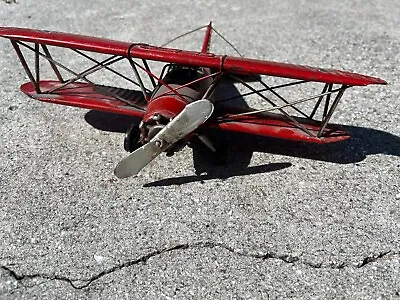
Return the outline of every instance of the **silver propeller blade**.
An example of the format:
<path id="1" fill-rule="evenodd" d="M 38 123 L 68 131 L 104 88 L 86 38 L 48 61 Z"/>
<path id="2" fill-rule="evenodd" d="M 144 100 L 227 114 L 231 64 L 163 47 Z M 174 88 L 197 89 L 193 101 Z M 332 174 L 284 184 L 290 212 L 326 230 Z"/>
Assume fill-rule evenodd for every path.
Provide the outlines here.
<path id="1" fill-rule="evenodd" d="M 189 134 L 201 125 L 212 115 L 214 108 L 213 104 L 208 99 L 202 99 L 186 105 L 184 109 L 158 133 L 147 143 L 136 150 L 119 162 L 114 171 L 114 174 L 119 178 L 126 178 L 136 174 L 149 163 L 165 150 L 169 147 Z"/>

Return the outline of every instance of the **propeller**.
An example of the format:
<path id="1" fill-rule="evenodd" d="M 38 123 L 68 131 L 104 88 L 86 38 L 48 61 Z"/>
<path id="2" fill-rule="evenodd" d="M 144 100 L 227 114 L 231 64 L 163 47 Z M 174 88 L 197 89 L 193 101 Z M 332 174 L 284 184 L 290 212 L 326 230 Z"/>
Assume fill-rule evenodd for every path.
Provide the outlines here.
<path id="1" fill-rule="evenodd" d="M 114 174 L 119 178 L 126 178 L 136 174 L 154 159 L 169 147 L 189 134 L 199 127 L 201 125 L 212 115 L 214 108 L 213 104 L 208 99 L 202 99 L 186 105 L 184 109 L 146 144 L 142 146 L 120 161 L 114 170 Z"/>

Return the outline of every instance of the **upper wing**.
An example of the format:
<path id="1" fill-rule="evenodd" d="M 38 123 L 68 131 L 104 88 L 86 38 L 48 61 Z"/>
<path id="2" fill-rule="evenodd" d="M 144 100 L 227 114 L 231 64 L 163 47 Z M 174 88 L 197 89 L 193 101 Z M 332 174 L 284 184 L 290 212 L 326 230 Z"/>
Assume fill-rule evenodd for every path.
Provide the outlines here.
<path id="1" fill-rule="evenodd" d="M 24 28 L 4 27 L 0 27 L 0 36 L 12 40 L 36 43 L 61 47 L 77 49 L 81 50 L 101 53 L 122 56 L 126 56 L 131 43 L 99 38 L 73 34 L 50 31 L 38 30 Z"/>
<path id="2" fill-rule="evenodd" d="M 377 78 L 359 74 L 331 69 L 325 69 L 306 66 L 243 58 L 217 55 L 210 53 L 204 53 L 174 49 L 157 47 L 141 44 L 134 44 L 130 50 L 130 56 L 145 59 L 163 61 L 196 67 L 204 67 L 235 74 L 254 74 L 274 76 L 295 79 L 320 82 L 353 86 L 363 86 L 371 84 L 387 84 L 384 80 Z"/>
<path id="3" fill-rule="evenodd" d="M 212 68 L 216 74 L 224 73 L 242 84 L 251 91 L 240 95 L 240 97 L 255 94 L 272 107 L 257 110 L 249 109 L 242 111 L 224 107 L 207 125 L 225 130 L 241 132 L 315 143 L 324 143 L 338 141 L 348 138 L 348 134 L 329 125 L 328 123 L 343 93 L 349 86 L 375 84 L 385 84 L 386 82 L 380 79 L 353 73 L 251 59 L 242 58 L 156 47 L 143 44 L 130 43 L 71 34 L 15 28 L 0 27 L 0 36 L 10 39 L 19 54 L 22 63 L 26 69 L 27 65 L 19 49 L 19 44 L 35 52 L 35 68 L 36 78 L 27 70 L 31 82 L 23 85 L 21 90 L 33 98 L 44 101 L 143 117 L 146 107 L 147 95 L 152 89 L 142 89 L 142 93 L 128 89 L 106 86 L 89 81 L 86 76 L 100 69 L 111 71 L 138 86 L 142 85 L 108 67 L 122 59 L 128 58 L 134 68 L 139 67 L 152 78 L 154 87 L 154 78 L 159 80 L 145 64 L 146 60 L 166 62 L 187 66 Z M 101 61 L 95 60 L 80 52 L 86 58 L 93 61 L 95 65 L 79 73 L 72 72 L 53 59 L 48 52 L 46 45 L 69 48 L 75 52 L 79 50 L 102 53 L 111 57 Z M 279 88 L 296 87 L 307 83 L 320 85 L 319 81 L 325 83 L 322 92 L 294 101 L 289 101 L 275 90 Z M 56 81 L 39 80 L 39 56 L 49 61 L 53 69 L 60 67 L 74 76 L 66 81 L 60 75 Z M 257 79 L 258 87 L 250 85 L 234 74 L 253 76 L 255 74 L 295 79 L 299 81 L 272 86 L 267 85 L 262 79 Z M 302 108 L 297 106 L 314 99 L 315 106 Z M 143 59 L 143 68 L 129 58 Z M 35 43 L 35 48 L 24 43 Z M 287 93 L 288 97 L 292 97 L 296 93 Z M 38 51 L 41 43 L 44 52 Z M 318 114 L 320 121 L 315 120 Z M 297 117 L 291 113 L 298 113 Z M 272 110 L 279 113 L 271 113 Z"/>
<path id="4" fill-rule="evenodd" d="M 242 58 L 189 51 L 185 51 L 176 49 L 157 47 L 144 44 L 139 44 L 85 36 L 73 34 L 17 28 L 0 27 L 0 36 L 13 40 L 24 41 L 96 52 L 121 56 L 129 56 L 142 59 L 146 59 L 196 67 L 205 67 L 220 71 L 237 74 L 257 74 L 320 82 L 353 86 L 360 86 L 372 84 L 387 84 L 384 80 L 377 78 L 354 73 L 341 71 L 330 69 L 324 69 L 305 66 L 251 59 Z"/>

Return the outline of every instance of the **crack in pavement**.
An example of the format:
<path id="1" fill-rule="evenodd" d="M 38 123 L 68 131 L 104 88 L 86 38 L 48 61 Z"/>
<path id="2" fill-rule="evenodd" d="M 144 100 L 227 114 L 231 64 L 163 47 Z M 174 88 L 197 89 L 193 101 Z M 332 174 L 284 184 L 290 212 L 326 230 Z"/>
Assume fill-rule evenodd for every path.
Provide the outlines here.
<path id="1" fill-rule="evenodd" d="M 57 275 L 50 275 L 38 273 L 39 274 L 26 274 L 28 275 L 20 274 L 22 275 L 17 274 L 17 272 L 6 266 L 1 265 L 1 269 L 2 269 L 7 272 L 13 278 L 19 282 L 25 281 L 26 280 L 39 278 L 40 279 L 53 280 L 57 280 L 66 282 L 70 284 L 74 287 L 76 288 L 74 281 L 78 281 L 77 280 L 68 278 L 68 277 Z"/>
<path id="2" fill-rule="evenodd" d="M 220 248 L 240 256 L 264 260 L 273 259 L 282 261 L 289 264 L 300 263 L 309 267 L 320 269 L 329 269 L 360 268 L 389 256 L 393 256 L 400 255 L 400 252 L 385 251 L 365 257 L 357 264 L 349 262 L 332 263 L 332 262 L 327 263 L 321 262 L 318 263 L 304 260 L 300 257 L 286 254 L 278 254 L 273 252 L 255 253 L 239 250 L 221 243 L 207 241 L 205 242 L 200 242 L 181 244 L 172 247 L 154 251 L 133 260 L 130 260 L 107 269 L 87 279 L 73 279 L 65 276 L 57 275 L 51 275 L 38 273 L 36 274 L 19 274 L 14 270 L 7 266 L 2 266 L 0 267 L 19 283 L 21 283 L 26 280 L 34 279 L 55 280 L 65 282 L 69 284 L 75 289 L 82 289 L 86 288 L 95 281 L 107 275 L 119 270 L 142 263 L 146 263 L 150 258 L 162 255 L 168 252 L 191 249 L 209 249 Z M 77 282 L 81 282 L 83 284 L 77 284 Z"/>

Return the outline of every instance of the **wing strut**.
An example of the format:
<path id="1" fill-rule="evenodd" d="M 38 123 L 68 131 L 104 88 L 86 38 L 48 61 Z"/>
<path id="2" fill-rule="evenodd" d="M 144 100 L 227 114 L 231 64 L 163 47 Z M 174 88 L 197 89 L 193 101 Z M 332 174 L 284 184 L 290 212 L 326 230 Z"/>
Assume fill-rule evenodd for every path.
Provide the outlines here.
<path id="1" fill-rule="evenodd" d="M 287 103 L 283 106 L 281 107 L 276 105 L 276 104 L 263 94 L 259 92 L 250 85 L 245 82 L 240 78 L 231 74 L 230 75 L 231 77 L 240 82 L 245 86 L 261 97 L 273 106 L 273 109 L 277 109 L 278 110 L 286 117 L 295 124 L 299 128 L 309 135 L 313 137 L 315 137 L 315 135 L 307 129 L 304 125 L 300 123 L 292 116 L 282 109 L 282 107 L 290 106 L 293 107 L 293 103 Z M 258 112 L 263 112 L 266 110 L 261 110 L 263 111 L 255 111 L 248 114 L 260 113 Z"/>
<path id="2" fill-rule="evenodd" d="M 328 113 L 324 118 L 323 121 L 323 125 L 322 123 L 321 128 L 317 135 L 317 137 L 321 137 L 326 127 L 329 122 L 330 118 L 332 117 L 333 113 L 337 106 L 344 93 L 344 91 L 349 87 L 345 85 L 341 85 L 343 86 L 340 89 L 340 90 L 336 96 L 334 101 Z M 331 94 L 328 94 L 328 96 L 329 98 Z M 327 101 L 328 103 L 328 98 Z"/>
<path id="3" fill-rule="evenodd" d="M 32 47 L 22 42 L 18 41 L 11 41 L 13 44 L 17 54 L 28 76 L 34 87 L 37 94 L 44 94 L 40 89 L 39 84 L 35 79 L 19 47 L 21 45 L 30 50 L 35 52 L 35 56 L 38 61 L 38 57 L 42 57 L 51 63 L 56 69 L 56 66 L 75 76 L 66 81 L 62 81 L 61 83 L 62 84 L 43 92 L 47 94 L 50 94 L 80 79 L 86 82 L 95 89 L 97 85 L 85 77 L 99 70 L 104 69 L 110 70 L 124 78 L 127 77 L 115 71 L 108 67 L 107 66 L 125 58 L 126 57 L 120 56 L 113 56 L 109 57 L 101 62 L 99 62 L 93 59 L 96 63 L 97 64 L 79 73 L 75 72 L 69 68 L 53 59 L 50 54 L 46 47 L 44 49 L 45 54 L 41 53 L 37 47 Z M 143 108 L 139 107 L 133 103 L 117 95 L 113 94 L 112 95 L 106 92 L 102 89 L 96 89 L 104 95 L 112 97 L 120 101 L 128 104 L 140 110 L 143 110 Z M 79 54 L 85 57 L 87 56 L 79 51 L 74 51 Z M 138 85 L 137 83 L 133 81 L 128 78 L 130 82 L 132 82 Z M 37 64 L 35 61 L 35 68 L 38 69 L 36 66 Z"/>
<path id="4" fill-rule="evenodd" d="M 51 93 L 64 87 L 68 85 L 69 84 L 73 83 L 80 79 L 84 80 L 90 83 L 86 77 L 87 76 L 99 70 L 104 67 L 108 64 L 111 64 L 116 62 L 122 59 L 121 57 L 117 57 L 113 56 L 115 57 L 110 57 L 106 59 L 102 62 L 100 62 L 96 65 L 89 68 L 79 73 L 72 73 L 76 76 L 68 80 L 63 82 L 63 84 L 56 87 L 48 91 L 47 92 L 47 93 Z M 94 85 L 93 83 L 90 84 Z"/>
<path id="5" fill-rule="evenodd" d="M 149 98 L 146 92 L 146 90 L 142 80 L 140 76 L 136 67 L 135 63 L 130 56 L 128 56 L 128 60 L 137 79 L 141 89 L 144 97 L 146 100 L 146 102 L 149 102 Z"/>
<path id="6" fill-rule="evenodd" d="M 148 64 L 146 60 L 144 59 L 142 59 L 142 62 L 144 66 L 148 72 L 149 73 L 147 73 L 150 80 L 152 84 L 153 88 L 157 87 L 156 86 L 156 83 L 153 77 L 148 74 L 151 73 L 152 73 Z"/>
<path id="7" fill-rule="evenodd" d="M 61 82 L 64 82 L 64 80 L 56 65 L 54 64 L 53 59 L 46 45 L 42 44 L 42 48 L 44 52 L 48 61 L 50 63 L 51 67 L 56 75 L 57 79 Z M 49 59 L 48 60 L 47 58 L 51 58 Z"/>
<path id="8" fill-rule="evenodd" d="M 35 43 L 35 68 L 36 78 L 36 82 L 39 83 L 40 81 L 39 58 L 39 44 L 37 43 Z"/>
<path id="9" fill-rule="evenodd" d="M 13 40 L 11 40 L 11 42 L 23 67 L 33 85 L 35 89 L 36 93 L 40 94 L 41 92 L 38 82 L 37 83 L 22 53 L 18 44 L 18 42 L 16 42 Z"/>
<path id="10" fill-rule="evenodd" d="M 308 117 L 309 119 L 313 119 L 313 118 L 319 107 L 321 102 L 322 102 L 323 99 L 328 88 L 328 86 L 331 84 L 325 84 L 320 96 L 313 109 L 311 113 Z"/>

